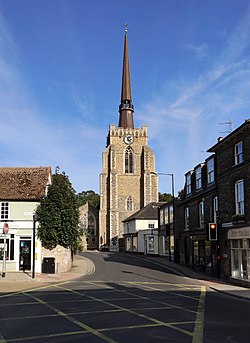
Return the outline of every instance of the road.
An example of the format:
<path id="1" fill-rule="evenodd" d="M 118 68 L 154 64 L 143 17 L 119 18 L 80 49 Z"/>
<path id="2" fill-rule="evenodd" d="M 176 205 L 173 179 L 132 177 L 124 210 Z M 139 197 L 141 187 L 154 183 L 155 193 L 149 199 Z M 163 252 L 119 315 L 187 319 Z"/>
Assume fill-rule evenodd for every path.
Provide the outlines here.
<path id="1" fill-rule="evenodd" d="M 219 342 L 242 343 L 250 341 L 250 310 L 249 301 L 227 296 L 211 290 L 198 280 L 187 278 L 159 264 L 148 261 L 142 256 L 94 252 L 82 254 L 93 261 L 95 265 L 95 273 L 76 280 L 63 282 L 13 294 L 0 295 L 0 342 L 86 342 L 90 343 L 107 342 L 144 342 L 169 342 L 202 343 Z"/>

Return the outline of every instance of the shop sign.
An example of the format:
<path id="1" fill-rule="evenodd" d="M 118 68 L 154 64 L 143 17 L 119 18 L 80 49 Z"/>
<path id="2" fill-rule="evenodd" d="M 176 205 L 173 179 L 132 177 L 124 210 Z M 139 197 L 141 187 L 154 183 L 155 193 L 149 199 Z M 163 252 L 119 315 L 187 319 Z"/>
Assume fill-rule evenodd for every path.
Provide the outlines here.
<path id="1" fill-rule="evenodd" d="M 231 222 L 227 222 L 229 223 L 222 223 L 222 227 L 225 228 L 234 226 L 233 225 L 233 223 Z"/>
<path id="2" fill-rule="evenodd" d="M 228 239 L 237 239 L 250 238 L 250 227 L 244 227 L 246 228 L 233 229 L 229 230 L 228 233 Z"/>

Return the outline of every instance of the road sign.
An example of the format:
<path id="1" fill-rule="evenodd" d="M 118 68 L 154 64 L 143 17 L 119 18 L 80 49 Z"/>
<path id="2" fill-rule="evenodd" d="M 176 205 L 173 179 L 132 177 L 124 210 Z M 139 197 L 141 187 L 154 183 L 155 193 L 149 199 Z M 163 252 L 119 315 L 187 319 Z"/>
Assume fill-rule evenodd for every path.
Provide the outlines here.
<path id="1" fill-rule="evenodd" d="M 4 234 L 8 234 L 9 230 L 9 228 L 8 223 L 4 223 L 3 228 L 3 232 Z"/>

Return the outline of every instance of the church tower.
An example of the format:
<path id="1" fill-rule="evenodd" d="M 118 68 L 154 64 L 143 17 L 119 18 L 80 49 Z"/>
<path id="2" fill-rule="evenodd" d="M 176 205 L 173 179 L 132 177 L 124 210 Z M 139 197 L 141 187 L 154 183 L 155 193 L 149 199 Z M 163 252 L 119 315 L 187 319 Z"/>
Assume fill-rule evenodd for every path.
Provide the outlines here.
<path id="1" fill-rule="evenodd" d="M 149 203 L 158 201 L 158 177 L 155 171 L 155 155 L 148 145 L 148 129 L 146 125 L 139 128 L 134 128 L 134 107 L 132 101 L 128 47 L 127 27 L 125 30 L 123 63 L 121 97 L 121 102 L 119 108 L 119 122 L 118 127 L 112 123 L 109 128 L 106 148 L 102 156 L 102 171 L 100 175 L 100 200 L 99 223 L 99 238 L 100 250 L 105 249 L 112 251 L 119 251 L 119 247 L 123 248 L 123 223 L 122 221 Z"/>

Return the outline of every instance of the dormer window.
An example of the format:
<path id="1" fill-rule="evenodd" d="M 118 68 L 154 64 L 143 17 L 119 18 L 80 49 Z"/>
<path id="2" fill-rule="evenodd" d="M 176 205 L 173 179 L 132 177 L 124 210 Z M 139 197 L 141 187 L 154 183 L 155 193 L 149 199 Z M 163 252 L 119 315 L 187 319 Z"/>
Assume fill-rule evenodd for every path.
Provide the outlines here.
<path id="1" fill-rule="evenodd" d="M 211 158 L 211 159 L 207 161 L 207 183 L 209 184 L 214 182 L 214 158 Z"/>
<path id="2" fill-rule="evenodd" d="M 202 171 L 201 167 L 198 167 L 195 172 L 196 178 L 196 188 L 197 190 L 202 188 Z"/>
<path id="3" fill-rule="evenodd" d="M 238 143 L 235 146 L 235 165 L 241 164 L 243 161 L 243 152 L 242 141 Z"/>
<path id="4" fill-rule="evenodd" d="M 190 194 L 192 189 L 191 188 L 191 173 L 190 173 L 186 175 L 186 194 Z"/>

